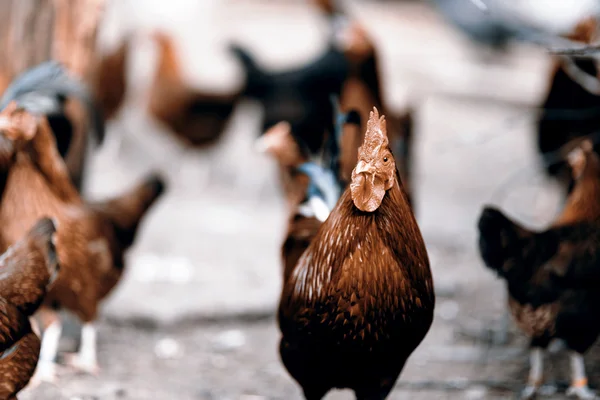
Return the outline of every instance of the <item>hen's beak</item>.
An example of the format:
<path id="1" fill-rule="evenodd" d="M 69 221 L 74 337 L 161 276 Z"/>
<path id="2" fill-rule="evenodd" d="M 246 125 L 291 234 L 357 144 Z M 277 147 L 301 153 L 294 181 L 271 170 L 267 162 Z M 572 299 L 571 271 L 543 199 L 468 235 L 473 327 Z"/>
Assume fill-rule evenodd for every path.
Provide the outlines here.
<path id="1" fill-rule="evenodd" d="M 355 168 L 354 171 L 357 176 L 361 174 L 370 175 L 372 175 L 375 171 L 375 169 L 369 164 L 363 161 L 359 161 L 359 162 Z"/>

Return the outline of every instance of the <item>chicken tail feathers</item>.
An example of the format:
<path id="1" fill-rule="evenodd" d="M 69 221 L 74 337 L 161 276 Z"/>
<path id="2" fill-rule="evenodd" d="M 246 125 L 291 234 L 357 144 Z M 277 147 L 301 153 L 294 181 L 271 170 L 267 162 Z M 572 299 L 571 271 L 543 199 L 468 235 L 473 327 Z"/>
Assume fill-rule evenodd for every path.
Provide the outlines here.
<path id="1" fill-rule="evenodd" d="M 158 175 L 153 174 L 129 191 L 116 198 L 111 199 L 107 201 L 91 204 L 92 209 L 114 226 L 117 238 L 124 249 L 132 245 L 135 238 L 139 224 L 146 213 L 159 197 L 164 193 L 166 186 L 165 181 Z"/>
<path id="2" fill-rule="evenodd" d="M 479 239 L 479 248 L 480 254 L 487 267 L 495 271 L 500 275 L 506 277 L 506 273 L 510 262 L 522 249 L 524 229 L 512 221 L 500 211 L 491 207 L 485 207 L 478 221 Z"/>
<path id="3" fill-rule="evenodd" d="M 56 61 L 47 61 L 22 73 L 13 80 L 0 99 L 0 109 L 4 109 L 11 101 L 16 100 L 19 104 L 30 112 L 47 115 L 63 113 L 62 99 L 72 96 L 78 99 L 87 107 L 92 123 L 93 129 L 99 143 L 103 141 L 105 134 L 105 128 L 104 119 L 91 94 L 85 84 L 70 74 L 62 64 Z"/>
<path id="4" fill-rule="evenodd" d="M 230 46 L 230 50 L 242 64 L 246 75 L 246 84 L 243 95 L 252 96 L 259 96 L 261 92 L 269 80 L 269 75 L 259 67 L 254 58 L 247 50 L 238 45 L 234 44 Z"/>

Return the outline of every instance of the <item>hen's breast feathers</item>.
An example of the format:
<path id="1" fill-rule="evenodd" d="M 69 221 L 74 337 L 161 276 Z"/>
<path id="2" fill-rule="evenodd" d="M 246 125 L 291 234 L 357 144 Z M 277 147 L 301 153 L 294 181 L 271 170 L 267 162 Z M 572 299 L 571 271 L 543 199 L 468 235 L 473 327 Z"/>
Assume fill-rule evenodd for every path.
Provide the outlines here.
<path id="1" fill-rule="evenodd" d="M 423 251 L 408 254 L 403 250 L 405 257 L 399 258 L 397 249 L 390 248 L 391 239 L 382 237 L 386 234 L 376 224 L 375 219 L 383 216 L 355 212 L 349 218 L 343 210 L 349 210 L 352 202 L 348 193 L 345 193 L 334 211 L 323 225 L 317 236 L 298 262 L 288 281 L 284 283 L 284 296 L 280 310 L 286 317 L 306 319 L 307 324 L 317 323 L 326 325 L 349 324 L 357 328 L 353 335 L 365 338 L 365 334 L 373 334 L 390 324 L 398 323 L 402 325 L 410 323 L 412 318 L 420 318 L 421 311 L 429 314 L 434 307 L 433 286 L 430 273 L 416 278 L 415 270 L 430 270 L 424 247 L 420 239 L 408 244 L 397 236 L 396 246 L 406 249 L 411 246 L 423 246 Z"/>

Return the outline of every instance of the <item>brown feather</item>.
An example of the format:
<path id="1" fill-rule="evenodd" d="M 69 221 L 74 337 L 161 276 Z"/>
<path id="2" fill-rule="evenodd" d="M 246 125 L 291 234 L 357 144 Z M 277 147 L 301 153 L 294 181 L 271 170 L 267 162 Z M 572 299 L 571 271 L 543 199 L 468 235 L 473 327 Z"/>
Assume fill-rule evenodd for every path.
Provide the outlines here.
<path id="1" fill-rule="evenodd" d="M 5 399 L 13 398 L 20 390 L 26 386 L 34 372 L 38 360 L 40 348 L 40 340 L 33 332 L 28 318 L 37 310 L 47 292 L 47 288 L 53 281 L 58 269 L 56 250 L 52 242 L 56 228 L 50 219 L 42 219 L 20 240 L 8 249 L 0 260 L 0 398 Z"/>
<path id="2" fill-rule="evenodd" d="M 127 88 L 127 65 L 129 57 L 130 45 L 132 37 L 127 35 L 120 45 L 114 52 L 104 55 L 99 55 L 91 70 L 91 86 L 97 103 L 100 107 L 106 120 L 112 119 L 120 110 L 124 100 Z"/>
<path id="3" fill-rule="evenodd" d="M 159 48 L 159 63 L 150 92 L 149 112 L 168 127 L 179 139 L 193 146 L 202 146 L 214 143 L 222 134 L 240 97 L 239 92 L 226 95 L 216 94 L 195 90 L 185 83 L 180 68 L 180 61 L 172 38 L 162 32 L 154 32 L 153 37 Z"/>

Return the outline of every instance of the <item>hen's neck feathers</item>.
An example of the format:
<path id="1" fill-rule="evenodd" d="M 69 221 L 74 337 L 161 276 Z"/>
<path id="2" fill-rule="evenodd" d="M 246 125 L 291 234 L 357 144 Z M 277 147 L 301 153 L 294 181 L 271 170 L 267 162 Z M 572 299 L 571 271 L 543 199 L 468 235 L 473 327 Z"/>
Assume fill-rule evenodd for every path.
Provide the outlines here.
<path id="1" fill-rule="evenodd" d="M 371 213 L 363 212 L 357 209 L 352 200 L 350 190 L 346 189 L 329 218 L 324 222 L 312 243 L 299 261 L 293 274 L 293 285 L 297 294 L 308 291 L 308 297 L 315 299 L 326 292 L 325 288 L 334 282 L 338 273 L 344 268 L 370 268 L 377 263 L 378 258 L 389 252 L 401 268 L 404 279 L 418 291 L 432 292 L 432 281 L 426 249 L 418 226 L 398 181 L 388 190 L 379 208 Z M 370 272 L 358 276 L 364 276 L 365 280 L 378 277 L 370 277 Z M 358 255 L 357 262 L 345 262 Z M 381 266 L 386 268 L 375 268 L 379 271 L 385 271 L 388 266 Z"/>

